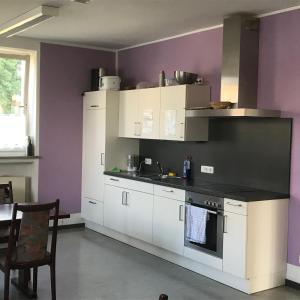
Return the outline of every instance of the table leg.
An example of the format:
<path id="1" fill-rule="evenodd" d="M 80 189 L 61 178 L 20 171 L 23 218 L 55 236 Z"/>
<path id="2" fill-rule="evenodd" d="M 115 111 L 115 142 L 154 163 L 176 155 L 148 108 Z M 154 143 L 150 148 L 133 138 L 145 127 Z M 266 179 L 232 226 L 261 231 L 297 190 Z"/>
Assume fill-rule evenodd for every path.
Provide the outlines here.
<path id="1" fill-rule="evenodd" d="M 18 270 L 18 277 L 11 280 L 12 284 L 19 290 L 28 298 L 34 299 L 32 298 L 37 298 L 37 294 L 33 292 L 33 291 L 30 285 L 31 275 L 31 270 L 29 269 L 22 269 Z"/>

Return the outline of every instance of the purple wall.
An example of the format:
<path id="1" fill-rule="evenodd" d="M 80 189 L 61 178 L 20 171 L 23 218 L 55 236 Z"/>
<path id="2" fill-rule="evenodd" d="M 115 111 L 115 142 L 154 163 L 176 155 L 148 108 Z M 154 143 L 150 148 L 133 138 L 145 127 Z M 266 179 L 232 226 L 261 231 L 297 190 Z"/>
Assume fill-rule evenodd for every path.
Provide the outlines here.
<path id="1" fill-rule="evenodd" d="M 110 73 L 114 73 L 115 59 L 115 53 L 74 47 L 47 44 L 41 44 L 40 69 L 40 152 L 41 158 L 39 164 L 39 202 L 54 201 L 57 197 L 61 199 L 61 208 L 65 211 L 72 213 L 76 213 L 80 212 L 81 200 L 81 165 L 82 143 L 82 98 L 81 93 L 90 89 L 90 72 L 92 68 L 96 68 L 100 66 L 107 68 Z"/>
<path id="2" fill-rule="evenodd" d="M 172 78 L 174 70 L 188 70 L 202 75 L 212 86 L 212 99 L 218 100 L 220 96 L 220 73 L 222 62 L 222 28 L 214 30 L 206 31 L 167 41 L 130 49 L 119 52 L 119 73 L 124 81 L 123 86 L 130 85 L 134 85 L 141 81 L 148 81 L 158 83 L 160 70 L 165 70 L 167 78 Z"/>
<path id="3" fill-rule="evenodd" d="M 259 82 L 259 89 L 258 94 L 259 102 L 259 106 L 263 108 L 280 109 L 286 117 L 294 117 L 293 126 L 292 156 L 291 167 L 291 186 L 290 191 L 291 195 L 289 225 L 289 235 L 288 262 L 295 265 L 299 265 L 300 245 L 300 236 L 299 232 L 300 226 L 300 185 L 299 181 L 300 175 L 300 96 L 300 41 L 299 37 L 300 19 L 300 10 L 290 12 L 263 18 L 261 24 L 260 47 Z"/>
<path id="4" fill-rule="evenodd" d="M 299 182 L 300 174 L 300 86 L 300 41 L 299 37 L 300 19 L 300 10 L 266 17 L 261 19 L 260 51 L 259 80 L 259 90 L 258 95 L 260 108 L 279 109 L 287 116 L 294 118 L 291 172 L 291 198 L 290 205 L 288 262 L 297 265 L 300 252 L 300 237 L 299 233 L 300 223 L 300 186 Z M 164 69 L 171 78 L 173 70 L 180 69 L 187 70 L 198 73 L 204 76 L 212 87 L 212 100 L 218 100 L 220 96 L 220 79 L 222 55 L 222 28 L 204 32 L 122 51 L 119 54 L 119 71 L 127 85 L 133 85 L 140 81 L 148 81 L 157 82 L 159 72 Z"/>

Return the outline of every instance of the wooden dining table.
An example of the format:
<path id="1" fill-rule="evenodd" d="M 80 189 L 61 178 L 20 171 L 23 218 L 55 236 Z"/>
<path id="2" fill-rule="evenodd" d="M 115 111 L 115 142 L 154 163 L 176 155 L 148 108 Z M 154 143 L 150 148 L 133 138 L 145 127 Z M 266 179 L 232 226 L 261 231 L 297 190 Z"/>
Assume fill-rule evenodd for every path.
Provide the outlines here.
<path id="1" fill-rule="evenodd" d="M 37 296 L 33 291 L 31 287 L 31 270 L 29 269 L 21 269 L 17 271 L 19 272 L 17 277 L 12 279 L 11 281 L 14 286 L 19 290 L 28 298 L 37 298 Z M 12 220 L 13 204 L 1 204 L 0 207 L 0 227 L 10 226 Z M 59 214 L 58 218 L 61 219 L 65 219 L 70 218 L 70 214 L 60 211 Z M 18 212 L 17 215 L 17 219 L 21 221 L 22 216 L 22 212 Z M 53 219 L 53 215 L 50 215 L 50 219 Z M 25 203 L 23 204 L 27 204 L 29 203 Z"/>

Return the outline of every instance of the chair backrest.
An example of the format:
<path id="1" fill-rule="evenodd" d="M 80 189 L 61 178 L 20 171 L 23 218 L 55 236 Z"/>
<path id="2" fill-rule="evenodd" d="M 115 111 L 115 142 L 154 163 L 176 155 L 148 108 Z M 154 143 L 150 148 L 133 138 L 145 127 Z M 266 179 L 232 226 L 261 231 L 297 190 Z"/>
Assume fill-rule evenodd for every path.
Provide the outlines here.
<path id="1" fill-rule="evenodd" d="M 9 204 L 13 203 L 13 195 L 12 182 L 10 181 L 6 184 L 0 184 L 0 204 Z"/>
<path id="2" fill-rule="evenodd" d="M 55 202 L 46 204 L 14 204 L 7 255 L 6 263 L 10 265 L 28 265 L 38 263 L 45 264 L 51 260 L 55 259 L 56 249 L 57 231 L 59 208 L 59 199 Z M 51 250 L 47 251 L 49 228 L 49 224 L 50 216 L 52 216 L 53 222 L 51 245 Z M 22 213 L 21 223 L 17 218 L 19 212 Z"/>

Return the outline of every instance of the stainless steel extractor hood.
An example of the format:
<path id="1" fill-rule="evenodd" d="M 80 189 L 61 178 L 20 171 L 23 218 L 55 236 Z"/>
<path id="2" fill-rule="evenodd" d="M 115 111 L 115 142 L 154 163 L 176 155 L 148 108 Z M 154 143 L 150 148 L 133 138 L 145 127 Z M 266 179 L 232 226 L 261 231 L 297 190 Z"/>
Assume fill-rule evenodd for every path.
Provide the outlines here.
<path id="1" fill-rule="evenodd" d="M 223 62 L 221 80 L 221 101 L 229 101 L 235 104 L 231 109 L 201 109 L 187 110 L 187 117 L 280 117 L 280 111 L 257 109 L 257 95 L 258 73 L 259 30 L 259 19 L 246 14 L 237 14 L 224 19 L 223 36 Z"/>

